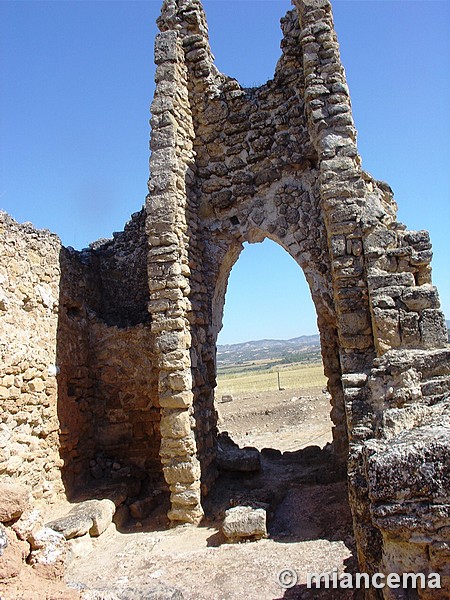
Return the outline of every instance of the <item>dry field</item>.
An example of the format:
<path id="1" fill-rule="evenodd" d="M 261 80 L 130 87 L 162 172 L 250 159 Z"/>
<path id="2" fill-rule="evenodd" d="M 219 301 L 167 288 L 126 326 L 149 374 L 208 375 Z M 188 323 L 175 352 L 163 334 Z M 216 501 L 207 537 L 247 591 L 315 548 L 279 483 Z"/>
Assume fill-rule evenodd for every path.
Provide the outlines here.
<path id="1" fill-rule="evenodd" d="M 218 376 L 217 397 L 227 394 L 238 395 L 278 391 L 278 373 L 280 380 L 281 387 L 298 393 L 305 389 L 316 388 L 322 388 L 326 386 L 326 379 L 323 373 L 323 366 L 319 363 L 303 365 L 298 364 L 282 366 L 270 367 L 270 362 L 249 366 L 240 372 L 232 371 Z"/>
<path id="2" fill-rule="evenodd" d="M 332 423 L 329 416 L 331 408 L 328 394 L 323 392 L 326 384 L 322 365 L 317 363 L 308 365 L 292 365 L 263 368 L 259 365 L 239 368 L 239 372 L 232 372 L 219 376 L 216 394 L 216 405 L 219 415 L 219 430 L 228 432 L 234 441 L 242 446 L 254 446 L 260 450 L 265 447 L 273 448 L 283 451 L 295 451 L 310 445 L 323 446 L 332 439 L 331 435 Z M 280 376 L 281 391 L 278 387 L 278 372 Z M 228 400 L 230 395 L 233 401 L 223 401 Z"/>

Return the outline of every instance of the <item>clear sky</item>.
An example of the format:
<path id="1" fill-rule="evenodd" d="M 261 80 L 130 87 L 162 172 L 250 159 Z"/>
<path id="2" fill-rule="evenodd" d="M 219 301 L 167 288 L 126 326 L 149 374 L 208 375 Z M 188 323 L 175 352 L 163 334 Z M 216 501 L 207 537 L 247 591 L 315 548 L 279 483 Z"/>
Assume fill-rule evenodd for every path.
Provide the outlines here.
<path id="1" fill-rule="evenodd" d="M 149 107 L 154 89 L 153 44 L 161 1 L 10 1 L 0 1 L 0 206 L 19 221 L 28 221 L 59 234 L 64 244 L 82 248 L 90 242 L 122 229 L 130 214 L 140 209 L 145 199 L 148 174 Z M 363 167 L 377 178 L 390 183 L 399 206 L 399 219 L 411 229 L 429 229 L 434 247 L 434 281 L 439 287 L 443 310 L 450 319 L 450 121 L 449 117 L 450 79 L 450 3 L 446 1 L 333 0 L 335 22 L 350 89 Z M 301 270 L 285 252 L 269 241 L 246 248 L 231 273 L 220 343 L 229 343 L 261 338 L 288 338 L 316 332 L 314 308 Z M 290 7 L 289 0 L 204 0 L 217 67 L 247 86 L 259 85 L 271 77 L 278 57 L 281 34 L 278 21 Z"/>

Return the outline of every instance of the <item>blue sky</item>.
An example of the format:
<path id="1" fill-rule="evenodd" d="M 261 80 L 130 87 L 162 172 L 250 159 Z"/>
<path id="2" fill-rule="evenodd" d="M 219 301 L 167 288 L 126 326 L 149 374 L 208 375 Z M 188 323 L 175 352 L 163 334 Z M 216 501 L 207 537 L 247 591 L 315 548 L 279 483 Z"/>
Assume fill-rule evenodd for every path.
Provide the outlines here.
<path id="1" fill-rule="evenodd" d="M 64 244 L 79 248 L 121 229 L 131 213 L 139 210 L 145 198 L 148 173 L 149 107 L 154 89 L 153 44 L 161 1 L 6 1 L 0 2 L 0 128 L 1 152 L 0 175 L 0 207 L 17 219 L 57 232 Z M 392 185 L 399 208 L 399 219 L 411 229 L 429 229 L 435 253 L 433 264 L 434 282 L 439 287 L 443 310 L 450 319 L 449 237 L 450 217 L 450 121 L 447 114 L 450 95 L 450 3 L 445 1 L 334 0 L 333 6 L 337 31 L 351 92 L 359 146 L 365 170 Z M 314 308 L 301 270 L 286 253 L 269 241 L 246 248 L 231 274 L 220 342 L 229 343 L 264 337 L 286 338 L 316 332 Z M 290 7 L 289 0 L 204 0 L 217 67 L 246 85 L 259 85 L 271 77 L 280 52 L 279 20 Z"/>

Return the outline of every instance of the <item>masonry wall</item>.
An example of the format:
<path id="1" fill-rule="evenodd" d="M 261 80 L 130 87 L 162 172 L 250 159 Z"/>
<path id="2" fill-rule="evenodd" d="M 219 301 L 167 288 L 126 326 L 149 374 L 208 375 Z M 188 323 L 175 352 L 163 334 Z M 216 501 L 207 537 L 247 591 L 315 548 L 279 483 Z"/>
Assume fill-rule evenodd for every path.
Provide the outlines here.
<path id="1" fill-rule="evenodd" d="M 149 327 L 146 263 L 147 245 L 143 233 L 144 215 L 142 211 L 135 215 L 123 232 L 82 252 L 64 248 L 55 235 L 34 229 L 31 225 L 20 225 L 2 213 L 1 251 L 2 409 L 1 417 L 2 473 L 14 476 L 32 485 L 34 495 L 52 501 L 60 492 L 72 496 L 80 485 L 114 479 L 138 478 L 153 487 L 161 484 L 159 413 L 156 373 L 153 367 L 153 340 Z"/>
<path id="2" fill-rule="evenodd" d="M 59 257 L 61 246 L 58 238 L 46 231 L 37 231 L 29 224 L 19 225 L 4 213 L 0 213 L 0 339 L 1 357 L 0 394 L 1 400 L 0 423 L 0 475 L 14 476 L 31 485 L 36 498 L 52 498 L 63 490 L 61 475 L 62 460 L 59 454 L 59 432 L 57 382 L 57 344 L 60 270 Z"/>
<path id="3" fill-rule="evenodd" d="M 154 338 L 150 330 L 151 317 L 148 308 L 149 299 L 147 269 L 148 242 L 145 233 L 145 211 L 135 214 L 122 232 L 114 234 L 113 240 L 94 243 L 81 257 L 89 263 L 99 296 L 91 309 L 96 315 L 90 319 L 90 368 L 94 384 L 92 399 L 92 411 L 96 425 L 94 455 L 101 459 L 109 459 L 124 465 L 142 479 L 153 480 L 156 486 L 161 474 L 159 454 L 160 439 L 159 428 L 160 417 L 157 372 L 154 367 Z M 96 473 L 101 475 L 97 466 Z"/>
<path id="4" fill-rule="evenodd" d="M 0 296 L 2 371 L 1 380 L 0 472 L 31 482 L 36 496 L 50 499 L 87 481 L 134 476 L 152 486 L 159 485 L 162 472 L 171 492 L 171 521 L 198 523 L 203 515 L 201 502 L 216 476 L 215 352 L 229 274 L 245 242 L 256 243 L 268 237 L 280 244 L 304 271 L 317 312 L 324 365 L 332 398 L 333 444 L 337 458 L 347 458 L 350 496 L 360 568 L 364 573 L 439 570 L 449 585 L 447 524 L 450 511 L 448 476 L 450 359 L 444 320 L 431 279 L 431 247 L 427 232 L 412 232 L 396 221 L 396 206 L 390 188 L 362 171 L 348 91 L 328 0 L 294 0 L 294 8 L 283 20 L 283 51 L 273 80 L 257 89 L 246 89 L 216 69 L 209 46 L 206 18 L 199 0 L 165 0 L 155 47 L 157 87 L 153 104 L 149 193 L 144 210 L 134 216 L 123 232 L 82 252 L 62 248 L 57 237 L 1 215 Z M 389 593 L 370 590 L 367 598 L 390 598 Z"/>
<path id="5" fill-rule="evenodd" d="M 243 242 L 260 242 L 267 236 L 285 248 L 304 271 L 317 312 L 325 371 L 332 397 L 333 443 L 337 455 L 347 456 L 350 496 L 361 570 L 372 574 L 380 570 L 425 569 L 445 563 L 441 516 L 448 513 L 448 486 L 441 471 L 442 450 L 449 435 L 447 403 L 450 387 L 447 338 L 437 292 L 431 282 L 431 247 L 426 232 L 412 232 L 396 221 L 396 206 L 389 186 L 365 174 L 357 148 L 349 92 L 340 58 L 330 3 L 326 0 L 293 0 L 294 8 L 283 20 L 282 54 L 273 79 L 258 88 L 246 89 L 216 69 L 210 49 L 205 15 L 199 0 L 165 0 L 158 23 L 162 33 L 156 39 L 157 87 L 153 106 L 151 175 L 147 205 L 154 245 L 149 254 L 150 291 L 158 317 L 157 332 L 172 351 L 163 358 L 171 389 L 181 392 L 177 403 L 168 391 L 167 427 L 161 441 L 172 449 L 164 472 L 173 492 L 171 520 L 196 521 L 200 514 L 196 489 L 200 478 L 204 494 L 214 477 L 215 421 L 213 394 L 215 383 L 215 344 L 221 321 L 229 272 L 241 252 Z M 406 501 L 402 501 L 402 483 L 386 457 L 404 468 L 421 463 L 425 473 L 436 473 L 437 484 L 424 494 L 423 481 L 408 467 L 408 479 L 415 482 Z M 427 539 L 416 539 L 407 519 L 418 514 L 428 515 Z M 180 299 L 178 319 L 169 319 L 167 287 L 174 298 Z M 439 416 L 446 415 L 442 430 L 435 429 Z M 416 435 L 422 440 L 420 450 L 412 443 Z M 163 232 L 168 241 L 157 240 L 157 231 Z M 371 590 L 367 597 L 382 597 Z M 384 476 L 389 485 L 378 484 Z"/>

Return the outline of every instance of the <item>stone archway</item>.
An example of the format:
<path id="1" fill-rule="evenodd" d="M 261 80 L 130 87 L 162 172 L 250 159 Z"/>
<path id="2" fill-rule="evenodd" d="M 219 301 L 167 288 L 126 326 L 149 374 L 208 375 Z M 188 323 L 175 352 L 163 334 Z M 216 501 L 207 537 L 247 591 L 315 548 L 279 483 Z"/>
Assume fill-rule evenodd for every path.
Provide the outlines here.
<path id="1" fill-rule="evenodd" d="M 148 266 L 152 328 L 155 339 L 161 419 L 161 455 L 166 480 L 171 489 L 171 521 L 198 522 L 202 516 L 201 499 L 215 478 L 216 427 L 213 400 L 215 381 L 215 346 L 228 273 L 244 243 L 269 237 L 284 247 L 303 269 L 316 307 L 326 373 L 334 401 L 335 443 L 337 453 L 347 454 L 352 508 L 362 570 L 374 572 L 393 555 L 383 550 L 396 543 L 383 521 L 372 516 L 376 490 L 371 490 L 367 472 L 377 469 L 377 456 L 386 440 L 422 423 L 414 417 L 417 405 L 439 404 L 449 389 L 445 324 L 435 288 L 431 287 L 429 241 L 425 232 L 409 232 L 396 221 L 396 207 L 389 185 L 373 180 L 361 167 L 346 81 L 340 58 L 328 0 L 294 0 L 294 8 L 282 21 L 282 54 L 272 80 L 258 88 L 245 89 L 215 68 L 209 45 L 205 15 L 199 0 L 165 0 L 158 24 L 161 32 L 155 41 L 156 89 L 153 103 L 149 192 L 147 203 Z M 421 555 L 422 545 L 410 556 Z M 388 492 L 395 498 L 395 486 Z"/>
<path id="2" fill-rule="evenodd" d="M 245 231 L 245 226 L 241 226 L 238 233 L 227 235 L 227 240 L 225 256 L 220 261 L 220 266 L 217 272 L 212 300 L 212 343 L 216 346 L 218 333 L 221 330 L 225 300 L 229 276 L 232 268 L 238 260 L 243 247 L 243 242 L 256 243 L 269 239 L 281 246 L 306 274 L 307 282 L 316 311 L 321 343 L 322 360 L 326 376 L 328 380 L 328 389 L 331 395 L 331 417 L 333 424 L 333 446 L 336 457 L 345 463 L 347 457 L 348 445 L 344 405 L 339 358 L 339 347 L 336 326 L 336 319 L 328 302 L 329 296 L 329 291 L 326 284 L 326 273 L 319 272 L 320 262 L 309 262 L 299 248 L 297 243 L 293 243 L 290 247 L 283 243 L 276 235 L 276 230 L 270 236 L 260 228 L 255 229 L 251 223 L 249 230 Z M 221 242 L 225 239 L 223 230 L 220 235 Z M 221 243 L 222 251 L 224 247 Z M 266 206 L 271 204 L 267 202 Z"/>

